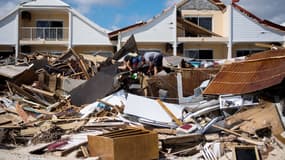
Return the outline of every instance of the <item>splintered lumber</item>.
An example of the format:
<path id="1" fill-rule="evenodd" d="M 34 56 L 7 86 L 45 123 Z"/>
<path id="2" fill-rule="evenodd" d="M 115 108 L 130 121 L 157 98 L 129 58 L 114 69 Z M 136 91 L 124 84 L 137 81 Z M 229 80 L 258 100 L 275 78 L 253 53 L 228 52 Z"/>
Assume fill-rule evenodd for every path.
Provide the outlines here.
<path id="1" fill-rule="evenodd" d="M 192 134 L 180 135 L 166 138 L 162 139 L 160 139 L 164 145 L 166 145 L 181 144 L 186 143 L 192 143 L 199 142 L 199 143 L 204 140 L 204 138 L 202 134 L 198 134 L 194 133 Z"/>
<path id="2" fill-rule="evenodd" d="M 50 92 L 46 91 L 36 88 L 26 85 L 23 84 L 22 87 L 33 92 L 35 92 L 46 96 L 53 97 L 54 97 L 55 93 Z"/>
<path id="3" fill-rule="evenodd" d="M 157 99 L 157 101 L 160 105 L 167 113 L 172 119 L 173 120 L 174 120 L 177 125 L 182 126 L 183 124 L 169 109 L 167 107 L 160 99 Z"/>
<path id="4" fill-rule="evenodd" d="M 272 131 L 273 135 L 277 135 L 282 133 L 284 130 L 278 112 L 274 103 L 266 102 L 262 105 L 260 105 L 253 108 L 250 108 L 244 111 L 242 111 L 231 116 L 226 119 L 226 124 L 229 125 L 233 125 L 237 123 L 242 123 L 240 124 L 239 125 L 239 130 L 252 134 L 255 134 L 256 130 L 270 126 Z"/>
<path id="5" fill-rule="evenodd" d="M 81 146 L 84 146 L 88 144 L 88 141 L 85 141 L 81 143 L 73 146 L 61 152 L 61 156 L 65 156 L 72 152 L 73 151 L 77 149 Z"/>
<path id="6" fill-rule="evenodd" d="M 79 62 L 79 65 L 82 71 L 86 77 L 87 80 L 91 79 L 90 78 L 90 76 L 87 71 L 86 66 L 79 54 L 78 54 L 71 48 L 70 50 L 71 52 L 76 58 Z"/>
<path id="7" fill-rule="evenodd" d="M 83 155 L 85 158 L 89 157 L 89 154 L 87 148 L 84 146 L 80 146 L 81 152 L 82 150 Z"/>
<path id="8" fill-rule="evenodd" d="M 247 137 L 245 137 L 238 133 L 228 129 L 215 125 L 212 125 L 212 127 L 219 129 L 226 132 L 234 135 L 237 136 L 238 139 L 242 141 L 244 141 L 251 144 L 258 145 L 264 145 L 264 143 L 259 141 L 254 140 Z"/>
<path id="9" fill-rule="evenodd" d="M 47 102 L 45 102 L 42 100 L 38 98 L 31 95 L 31 94 L 24 90 L 20 87 L 13 83 L 7 81 L 7 83 L 10 87 L 10 88 L 15 90 L 15 91 L 21 95 L 26 97 L 33 101 L 35 101 L 35 102 L 43 105 L 46 106 L 48 105 Z"/>

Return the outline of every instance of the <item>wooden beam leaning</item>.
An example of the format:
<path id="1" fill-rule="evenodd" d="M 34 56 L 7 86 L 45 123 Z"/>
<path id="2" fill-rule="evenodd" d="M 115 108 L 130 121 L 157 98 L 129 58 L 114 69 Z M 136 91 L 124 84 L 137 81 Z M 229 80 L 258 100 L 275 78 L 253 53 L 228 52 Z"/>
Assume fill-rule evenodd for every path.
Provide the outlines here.
<path id="1" fill-rule="evenodd" d="M 167 107 L 160 99 L 157 99 L 157 101 L 160 105 L 166 112 L 175 122 L 177 125 L 182 126 L 183 124 L 169 109 Z"/>

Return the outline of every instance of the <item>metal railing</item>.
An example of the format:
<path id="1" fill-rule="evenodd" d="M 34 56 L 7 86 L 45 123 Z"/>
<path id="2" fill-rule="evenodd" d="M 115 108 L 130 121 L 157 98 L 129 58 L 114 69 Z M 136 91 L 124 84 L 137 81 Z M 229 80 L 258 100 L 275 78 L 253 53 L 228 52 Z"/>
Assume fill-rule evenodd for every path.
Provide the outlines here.
<path id="1" fill-rule="evenodd" d="M 40 40 L 53 41 L 67 41 L 68 39 L 68 35 L 69 29 L 66 27 L 21 27 L 21 32 L 20 30 L 21 36 L 21 40 L 34 41 Z"/>

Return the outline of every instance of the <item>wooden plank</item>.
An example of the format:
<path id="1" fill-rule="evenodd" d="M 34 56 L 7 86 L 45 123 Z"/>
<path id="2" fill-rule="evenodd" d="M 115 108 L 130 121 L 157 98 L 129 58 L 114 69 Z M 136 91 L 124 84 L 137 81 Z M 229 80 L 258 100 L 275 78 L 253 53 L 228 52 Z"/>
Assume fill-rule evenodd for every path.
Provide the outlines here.
<path id="1" fill-rule="evenodd" d="M 238 133 L 228 129 L 215 125 L 212 125 L 212 127 L 216 128 L 231 134 L 238 136 L 238 139 L 242 141 L 244 141 L 251 144 L 258 145 L 264 145 L 264 142 L 259 141 L 251 139 L 247 137 L 245 137 Z"/>
<path id="2" fill-rule="evenodd" d="M 164 139 L 160 139 L 164 144 L 169 145 L 178 144 L 189 143 L 196 142 L 200 142 L 204 139 L 203 135 L 194 133 L 195 134 L 189 134 L 176 136 L 170 137 Z"/>
<path id="3" fill-rule="evenodd" d="M 86 77 L 87 81 L 88 80 L 91 78 L 87 71 L 86 66 L 79 54 L 78 54 L 71 48 L 70 47 L 70 52 L 74 55 L 79 62 L 79 65 L 82 71 Z"/>
<path id="4" fill-rule="evenodd" d="M 36 93 L 44 95 L 50 97 L 54 97 L 55 93 L 50 92 L 46 91 L 36 88 L 26 85 L 23 84 L 22 86 L 23 88 L 31 91 L 32 92 L 36 92 Z"/>
<path id="5" fill-rule="evenodd" d="M 153 129 L 153 131 L 159 133 L 159 134 L 163 134 L 176 135 L 176 130 L 172 129 L 162 128 L 157 128 Z"/>
<path id="6" fill-rule="evenodd" d="M 89 156 L 89 154 L 87 148 L 84 146 L 80 146 L 80 148 L 83 154 L 84 158 L 90 157 Z"/>
<path id="7" fill-rule="evenodd" d="M 11 88 L 15 89 L 18 94 L 19 92 L 19 94 L 28 98 L 31 100 L 41 104 L 45 106 L 49 105 L 48 104 L 40 99 L 33 96 L 31 94 L 24 90 L 20 87 L 13 83 L 7 81 L 7 82 Z"/>
<path id="8" fill-rule="evenodd" d="M 80 146 L 87 145 L 88 141 L 84 141 L 86 142 L 83 142 L 74 146 L 70 147 L 71 148 L 64 150 L 62 153 L 61 151 L 61 156 L 65 156 L 72 152 L 73 151 L 79 148 Z"/>
<path id="9" fill-rule="evenodd" d="M 49 112 L 44 110 L 35 109 L 30 107 L 23 107 L 24 110 L 27 111 L 35 113 L 43 114 L 48 115 L 54 115 L 54 113 L 53 112 Z"/>
<path id="10" fill-rule="evenodd" d="M 157 99 L 157 101 L 160 105 L 167 113 L 172 119 L 173 120 L 174 120 L 177 125 L 182 126 L 183 124 L 169 109 L 167 107 L 160 99 Z"/>

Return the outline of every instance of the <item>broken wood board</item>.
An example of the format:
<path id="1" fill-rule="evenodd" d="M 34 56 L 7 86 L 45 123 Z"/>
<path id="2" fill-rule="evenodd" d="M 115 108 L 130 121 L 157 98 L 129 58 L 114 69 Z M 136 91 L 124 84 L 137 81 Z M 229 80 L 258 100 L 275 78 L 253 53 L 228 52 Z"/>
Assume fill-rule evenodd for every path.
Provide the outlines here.
<path id="1" fill-rule="evenodd" d="M 60 124 L 56 125 L 64 130 L 72 130 L 70 129 L 76 130 L 83 126 L 85 123 L 85 121 L 75 121 L 75 122 Z"/>
<path id="2" fill-rule="evenodd" d="M 266 102 L 263 105 L 259 105 L 255 107 L 251 108 L 246 109 L 248 110 L 242 111 L 231 116 L 226 119 L 226 124 L 228 125 L 232 125 L 239 122 L 243 123 L 239 126 L 240 130 L 251 134 L 255 134 L 255 131 L 266 127 L 271 126 L 271 128 L 273 135 L 277 135 L 282 133 L 284 130 L 280 119 L 274 103 Z"/>
<path id="3" fill-rule="evenodd" d="M 251 144 L 258 145 L 264 145 L 264 142 L 252 139 L 244 136 L 234 131 L 215 125 L 212 125 L 212 127 L 219 129 L 226 132 L 234 135 L 238 137 L 236 138 L 241 141 L 243 141 Z"/>
<path id="4" fill-rule="evenodd" d="M 22 86 L 23 88 L 32 92 L 33 92 L 46 96 L 50 97 L 54 97 L 55 93 L 50 92 L 46 91 L 36 88 L 35 88 L 31 86 L 25 85 L 23 84 Z"/>
<path id="5" fill-rule="evenodd" d="M 202 134 L 198 134 L 194 133 L 192 134 L 180 135 L 168 137 L 161 139 L 160 139 L 164 145 L 171 145 L 175 144 L 190 143 L 199 142 L 199 143 L 204 140 L 204 136 Z"/>

